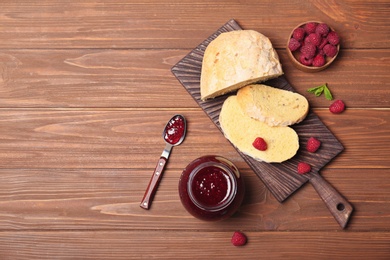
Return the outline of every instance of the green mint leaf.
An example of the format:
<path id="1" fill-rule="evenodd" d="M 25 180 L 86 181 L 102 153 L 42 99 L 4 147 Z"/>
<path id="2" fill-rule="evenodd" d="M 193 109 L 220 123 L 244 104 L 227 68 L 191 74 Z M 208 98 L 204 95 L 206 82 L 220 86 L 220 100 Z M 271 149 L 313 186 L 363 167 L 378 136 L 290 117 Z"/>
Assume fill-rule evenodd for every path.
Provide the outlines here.
<path id="1" fill-rule="evenodd" d="M 319 87 L 315 87 L 313 88 L 309 88 L 307 91 L 310 93 L 314 93 Z"/>
<path id="2" fill-rule="evenodd" d="M 324 89 L 325 98 L 328 100 L 333 100 L 333 97 L 328 87 L 326 85 Z"/>
<path id="3" fill-rule="evenodd" d="M 319 96 L 323 93 L 324 89 L 324 87 L 322 86 L 318 86 L 320 87 L 311 88 L 307 90 L 309 92 L 315 94 L 315 96 Z"/>
<path id="4" fill-rule="evenodd" d="M 333 97 L 328 87 L 327 88 L 327 83 L 324 84 L 313 88 L 309 88 L 307 91 L 310 93 L 311 93 L 318 97 L 319 96 L 323 93 L 325 94 L 325 98 L 328 100 L 333 100 Z"/>
<path id="5" fill-rule="evenodd" d="M 309 93 L 313 93 L 314 94 L 320 92 L 322 93 L 323 89 L 323 86 L 317 86 L 319 87 L 310 88 L 307 90 Z"/>
<path id="6" fill-rule="evenodd" d="M 324 89 L 325 88 L 318 88 L 314 93 L 317 97 L 321 95 L 323 93 Z"/>

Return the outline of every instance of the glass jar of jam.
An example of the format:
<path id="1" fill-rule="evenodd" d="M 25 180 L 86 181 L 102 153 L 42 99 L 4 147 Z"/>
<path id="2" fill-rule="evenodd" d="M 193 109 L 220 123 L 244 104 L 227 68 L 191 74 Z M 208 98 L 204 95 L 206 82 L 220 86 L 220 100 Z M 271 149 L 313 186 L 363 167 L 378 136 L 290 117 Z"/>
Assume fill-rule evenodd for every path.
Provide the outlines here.
<path id="1" fill-rule="evenodd" d="M 181 201 L 186 210 L 196 218 L 209 221 L 216 221 L 226 219 L 235 213 L 238 209 L 243 201 L 245 190 L 244 182 L 240 173 L 234 164 L 227 159 L 219 156 L 210 155 L 198 158 L 191 162 L 183 171 L 179 181 L 179 193 Z"/>

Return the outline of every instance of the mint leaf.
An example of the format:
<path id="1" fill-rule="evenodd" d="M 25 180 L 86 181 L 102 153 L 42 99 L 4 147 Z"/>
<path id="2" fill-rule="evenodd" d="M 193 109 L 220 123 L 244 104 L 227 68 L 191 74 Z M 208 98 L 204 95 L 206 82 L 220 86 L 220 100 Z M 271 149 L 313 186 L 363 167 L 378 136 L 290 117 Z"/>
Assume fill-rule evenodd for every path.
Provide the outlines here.
<path id="1" fill-rule="evenodd" d="M 324 89 L 325 98 L 328 100 L 333 100 L 333 97 L 328 87 L 326 85 Z"/>
<path id="2" fill-rule="evenodd" d="M 315 94 L 316 97 L 317 95 L 317 97 L 321 95 L 323 93 L 324 89 L 324 85 L 322 85 L 320 86 L 308 89 L 308 92 Z"/>
<path id="3" fill-rule="evenodd" d="M 315 90 L 314 94 L 317 96 L 319 96 L 323 93 L 324 89 L 323 87 L 321 88 L 319 88 Z"/>
<path id="4" fill-rule="evenodd" d="M 333 100 L 333 97 L 328 87 L 327 88 L 327 83 L 323 84 L 323 85 L 312 88 L 310 88 L 307 90 L 308 92 L 313 94 L 318 97 L 319 96 L 323 93 L 324 93 L 326 99 L 329 100 Z"/>
<path id="5" fill-rule="evenodd" d="M 307 91 L 311 93 L 315 93 L 317 90 L 322 88 L 322 86 L 318 86 L 320 87 L 309 88 Z"/>

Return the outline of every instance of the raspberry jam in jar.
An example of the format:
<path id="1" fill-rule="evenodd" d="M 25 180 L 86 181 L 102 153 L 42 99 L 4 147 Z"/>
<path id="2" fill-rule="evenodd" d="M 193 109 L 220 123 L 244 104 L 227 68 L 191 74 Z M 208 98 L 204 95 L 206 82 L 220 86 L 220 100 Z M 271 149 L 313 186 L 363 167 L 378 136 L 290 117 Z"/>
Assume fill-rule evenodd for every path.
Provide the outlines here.
<path id="1" fill-rule="evenodd" d="M 179 193 L 181 201 L 186 210 L 195 217 L 203 220 L 214 221 L 222 220 L 228 218 L 236 212 L 240 206 L 244 197 L 245 189 L 242 177 L 240 173 L 233 163 L 223 157 L 210 155 L 198 158 L 192 162 L 184 169 L 179 182 Z"/>

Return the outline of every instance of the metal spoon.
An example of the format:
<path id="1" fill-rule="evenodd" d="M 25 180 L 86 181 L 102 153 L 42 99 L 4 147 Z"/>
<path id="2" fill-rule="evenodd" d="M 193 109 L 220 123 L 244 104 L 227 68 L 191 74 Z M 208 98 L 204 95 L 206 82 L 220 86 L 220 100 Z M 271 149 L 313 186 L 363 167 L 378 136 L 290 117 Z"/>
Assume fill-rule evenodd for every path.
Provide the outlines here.
<path id="1" fill-rule="evenodd" d="M 157 188 L 162 176 L 163 171 L 168 160 L 172 147 L 178 145 L 182 143 L 185 137 L 186 133 L 186 121 L 184 116 L 178 114 L 172 117 L 167 123 L 164 129 L 163 133 L 163 137 L 166 144 L 165 148 L 161 155 L 150 181 L 140 205 L 140 207 L 145 209 L 149 209 L 152 200 L 156 192 Z"/>

